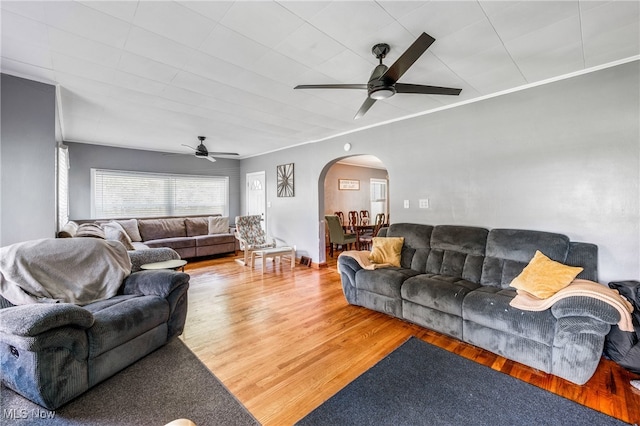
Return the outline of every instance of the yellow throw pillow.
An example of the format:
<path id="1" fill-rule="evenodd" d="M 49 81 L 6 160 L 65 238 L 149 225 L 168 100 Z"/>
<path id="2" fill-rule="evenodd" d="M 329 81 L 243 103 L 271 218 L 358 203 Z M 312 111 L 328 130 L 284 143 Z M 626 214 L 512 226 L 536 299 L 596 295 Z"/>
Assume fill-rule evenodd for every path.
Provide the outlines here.
<path id="1" fill-rule="evenodd" d="M 389 264 L 393 266 L 400 267 L 401 253 L 404 241 L 404 237 L 374 237 L 373 239 L 372 250 L 369 258 L 373 263 L 380 264 Z"/>
<path id="2" fill-rule="evenodd" d="M 543 299 L 550 297 L 566 286 L 568 286 L 583 269 L 580 267 L 573 267 L 551 260 L 538 250 L 528 265 L 523 270 L 510 284 L 514 288 L 525 291 L 536 297 Z"/>

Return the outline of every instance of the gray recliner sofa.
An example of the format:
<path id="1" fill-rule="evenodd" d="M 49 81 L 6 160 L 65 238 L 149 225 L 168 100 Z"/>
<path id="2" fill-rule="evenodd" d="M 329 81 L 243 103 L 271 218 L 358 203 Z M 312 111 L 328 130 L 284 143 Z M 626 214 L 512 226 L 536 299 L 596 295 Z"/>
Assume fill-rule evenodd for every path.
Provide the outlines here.
<path id="1" fill-rule="evenodd" d="M 125 278 L 116 296 L 82 306 L 69 303 L 39 303 L 14 306 L 0 295 L 0 359 L 3 384 L 28 399 L 48 409 L 54 410 L 163 345 L 183 332 L 187 311 L 187 293 L 190 275 L 168 270 L 133 272 Z M 179 257 L 175 251 L 165 248 L 129 252 L 133 266 L 132 270 L 137 271 L 140 264 L 171 259 Z"/>
<path id="2" fill-rule="evenodd" d="M 354 257 L 340 256 L 338 262 L 344 294 L 349 303 L 389 314 L 456 338 L 510 359 L 583 385 L 593 375 L 601 357 L 605 338 L 611 326 L 620 320 L 620 314 L 615 308 L 597 299 L 581 296 L 562 299 L 546 310 L 538 312 L 520 310 L 509 305 L 517 291 L 508 286 L 539 250 L 555 261 L 584 268 L 577 278 L 597 281 L 597 246 L 586 243 L 572 242 L 564 235 L 537 231 L 441 225 L 437 226 L 399 223 L 382 230 L 379 236 L 404 237 L 400 267 L 381 268 L 373 270 L 363 269 Z"/>

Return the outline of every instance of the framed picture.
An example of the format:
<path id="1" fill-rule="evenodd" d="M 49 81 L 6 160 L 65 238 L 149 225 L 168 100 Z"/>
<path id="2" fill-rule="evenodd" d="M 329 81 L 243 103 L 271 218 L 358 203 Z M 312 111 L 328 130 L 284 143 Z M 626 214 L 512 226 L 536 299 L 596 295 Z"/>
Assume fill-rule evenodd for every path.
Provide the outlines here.
<path id="1" fill-rule="evenodd" d="M 360 190 L 360 182 L 359 180 L 349 179 L 339 179 L 339 190 Z"/>
<path id="2" fill-rule="evenodd" d="M 277 168 L 277 197 L 294 197 L 294 163 L 288 163 L 290 164 L 278 165 Z"/>

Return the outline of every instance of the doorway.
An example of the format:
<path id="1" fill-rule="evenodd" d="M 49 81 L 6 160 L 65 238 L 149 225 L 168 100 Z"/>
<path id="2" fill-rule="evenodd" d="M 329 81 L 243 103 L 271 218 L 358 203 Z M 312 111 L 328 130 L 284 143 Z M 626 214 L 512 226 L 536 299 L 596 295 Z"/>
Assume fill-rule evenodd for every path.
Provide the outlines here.
<path id="1" fill-rule="evenodd" d="M 258 172 L 246 173 L 246 184 L 247 188 L 246 193 L 246 215 L 260 215 L 262 218 L 262 227 L 266 230 L 266 182 L 265 171 Z"/>
<path id="2" fill-rule="evenodd" d="M 333 215 L 337 212 L 342 212 L 347 222 L 349 211 L 355 211 L 368 210 L 370 223 L 376 218 L 377 213 L 383 213 L 388 219 L 390 210 L 389 203 L 389 176 L 385 165 L 377 157 L 370 155 L 356 155 L 335 160 L 326 165 L 319 178 L 319 246 L 320 262 L 325 263 L 327 254 L 326 249 L 329 243 L 329 238 L 324 219 L 324 215 Z"/>

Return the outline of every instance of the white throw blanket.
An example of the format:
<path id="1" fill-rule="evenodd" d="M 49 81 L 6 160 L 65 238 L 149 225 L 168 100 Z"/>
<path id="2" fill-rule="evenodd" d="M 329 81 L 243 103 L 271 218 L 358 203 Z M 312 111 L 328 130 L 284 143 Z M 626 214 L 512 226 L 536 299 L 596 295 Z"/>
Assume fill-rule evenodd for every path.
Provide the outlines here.
<path id="1" fill-rule="evenodd" d="M 340 253 L 339 257 L 345 256 L 346 257 L 351 257 L 357 261 L 360 266 L 364 269 L 372 270 L 394 266 L 389 263 L 375 263 L 371 261 L 369 257 L 372 251 L 362 250 L 347 250 Z"/>
<path id="2" fill-rule="evenodd" d="M 91 238 L 63 238 L 59 239 L 45 239 L 23 242 L 0 248 L 0 295 L 15 305 L 35 303 L 58 303 L 62 302 L 83 305 L 113 297 L 117 292 L 125 277 L 131 273 L 131 262 L 124 246 L 120 242 Z"/>
<path id="3" fill-rule="evenodd" d="M 621 318 L 618 324 L 620 330 L 634 332 L 631 314 L 633 311 L 633 306 L 624 296 L 620 295 L 618 291 L 593 281 L 581 279 L 575 279 L 567 286 L 548 298 L 542 299 L 536 297 L 522 290 L 518 290 L 516 295 L 510 303 L 511 306 L 522 310 L 535 311 L 542 311 L 550 308 L 554 303 L 565 298 L 576 296 L 582 296 L 594 298 L 602 301 L 614 307 L 619 313 Z"/>

